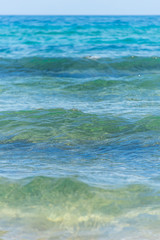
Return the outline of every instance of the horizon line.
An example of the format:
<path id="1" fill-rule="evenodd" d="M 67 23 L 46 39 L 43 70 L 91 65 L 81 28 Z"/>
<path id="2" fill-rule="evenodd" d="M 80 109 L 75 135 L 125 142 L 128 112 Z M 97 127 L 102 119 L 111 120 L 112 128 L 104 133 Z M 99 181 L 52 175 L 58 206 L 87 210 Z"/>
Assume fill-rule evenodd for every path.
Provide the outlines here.
<path id="1" fill-rule="evenodd" d="M 0 16 L 107 16 L 105 17 L 114 16 L 160 16 L 160 14 L 1 14 L 0 12 Z"/>

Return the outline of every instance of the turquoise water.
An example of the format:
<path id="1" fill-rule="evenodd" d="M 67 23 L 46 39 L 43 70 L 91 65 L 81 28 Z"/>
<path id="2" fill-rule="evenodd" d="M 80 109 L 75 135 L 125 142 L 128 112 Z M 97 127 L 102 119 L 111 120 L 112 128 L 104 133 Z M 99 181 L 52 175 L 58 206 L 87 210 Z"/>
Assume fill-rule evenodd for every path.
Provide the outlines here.
<path id="1" fill-rule="evenodd" d="M 134 16 L 129 17 L 117 16 L 18 16 L 0 16 L 0 23 L 0 167 L 0 240 L 51 240 L 55 239 L 74 240 L 143 240 L 160 239 L 160 175 L 160 77 L 160 20 L 159 16 Z"/>

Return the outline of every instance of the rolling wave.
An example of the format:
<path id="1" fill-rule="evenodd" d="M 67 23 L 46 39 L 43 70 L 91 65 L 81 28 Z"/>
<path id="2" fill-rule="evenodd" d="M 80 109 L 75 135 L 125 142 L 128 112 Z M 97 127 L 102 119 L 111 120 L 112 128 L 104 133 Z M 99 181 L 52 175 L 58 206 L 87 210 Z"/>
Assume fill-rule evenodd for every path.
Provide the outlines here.
<path id="1" fill-rule="evenodd" d="M 123 136 L 140 132 L 155 131 L 160 131 L 160 116 L 148 116 L 143 118 L 143 119 L 132 122 L 123 118 L 110 115 L 100 116 L 93 114 L 84 113 L 75 109 L 68 110 L 62 109 L 39 109 L 37 110 L 24 111 L 10 112 L 1 112 L 0 117 L 1 144 L 2 143 L 19 141 L 23 141 L 34 142 L 32 143 L 47 141 L 51 142 L 60 141 L 75 141 L 79 142 L 88 141 L 99 141 L 109 139 L 109 138 L 122 135 Z"/>
<path id="2" fill-rule="evenodd" d="M 11 112 L 3 112 L 0 116 L 0 128 L 2 136 L 2 142 L 12 142 L 21 140 L 26 141 L 32 142 L 51 141 L 49 142 L 56 141 L 75 140 L 80 141 L 97 140 L 101 140 L 106 138 L 108 134 L 120 133 L 129 128 L 130 124 L 124 120 L 120 118 L 115 118 L 111 117 L 101 118 L 93 114 L 87 114 L 82 112 L 75 109 L 68 110 L 62 109 L 50 109 L 48 110 L 40 109 L 38 110 L 25 111 Z"/>
<path id="3" fill-rule="evenodd" d="M 34 225 L 41 222 L 40 226 L 45 223 L 48 228 L 58 225 L 61 228 L 66 227 L 68 228 L 76 226 L 83 227 L 87 227 L 91 228 L 105 225 L 113 221 L 114 219 L 124 215 L 138 208 L 145 214 L 148 210 L 148 206 L 154 213 L 154 208 L 159 209 L 160 200 L 158 196 L 159 193 L 146 185 L 136 184 L 129 185 L 118 188 L 112 189 L 108 187 L 102 188 L 91 186 L 78 180 L 75 178 L 58 178 L 44 177 L 38 176 L 40 177 L 29 178 L 18 180 L 12 180 L 1 178 L 0 181 L 0 205 L 1 213 L 0 220 L 5 217 L 9 217 L 13 219 L 17 217 L 27 219 L 30 223 Z"/>
<path id="4" fill-rule="evenodd" d="M 36 75 L 43 74 L 50 74 L 56 76 L 73 76 L 77 77 L 86 76 L 112 75 L 125 75 L 139 73 L 143 72 L 158 71 L 159 73 L 160 65 L 160 57 L 124 57 L 112 59 L 110 58 L 103 58 L 95 57 L 87 56 L 89 57 L 77 58 L 54 58 L 36 57 L 32 57 L 17 59 L 10 59 L 0 58 L 0 74 L 32 74 Z"/>

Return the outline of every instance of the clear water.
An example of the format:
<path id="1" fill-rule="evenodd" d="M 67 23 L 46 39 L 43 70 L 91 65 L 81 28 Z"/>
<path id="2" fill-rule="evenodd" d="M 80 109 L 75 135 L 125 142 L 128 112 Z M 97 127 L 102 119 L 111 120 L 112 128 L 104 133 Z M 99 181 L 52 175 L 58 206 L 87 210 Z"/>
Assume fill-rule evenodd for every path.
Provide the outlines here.
<path id="1" fill-rule="evenodd" d="M 160 33 L 160 16 L 131 17 L 99 16 L 0 16 L 0 23 L 0 194 L 0 237 L 4 240 L 45 240 L 62 239 L 125 240 L 134 239 L 139 240 L 160 239 L 159 225 L 160 221 L 160 151 L 160 49 L 159 45 Z"/>

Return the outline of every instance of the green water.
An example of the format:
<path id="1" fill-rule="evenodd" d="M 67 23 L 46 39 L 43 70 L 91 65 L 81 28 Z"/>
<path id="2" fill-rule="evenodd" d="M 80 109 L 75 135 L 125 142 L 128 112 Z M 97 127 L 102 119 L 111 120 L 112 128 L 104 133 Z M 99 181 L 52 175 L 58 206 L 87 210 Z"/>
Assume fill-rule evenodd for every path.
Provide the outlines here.
<path id="1" fill-rule="evenodd" d="M 160 160 L 160 113 L 160 77 L 159 16 L 109 16 L 8 16 L 0 16 L 0 164 L 0 240 L 7 240 L 141 240 L 159 239 L 160 211 Z"/>

